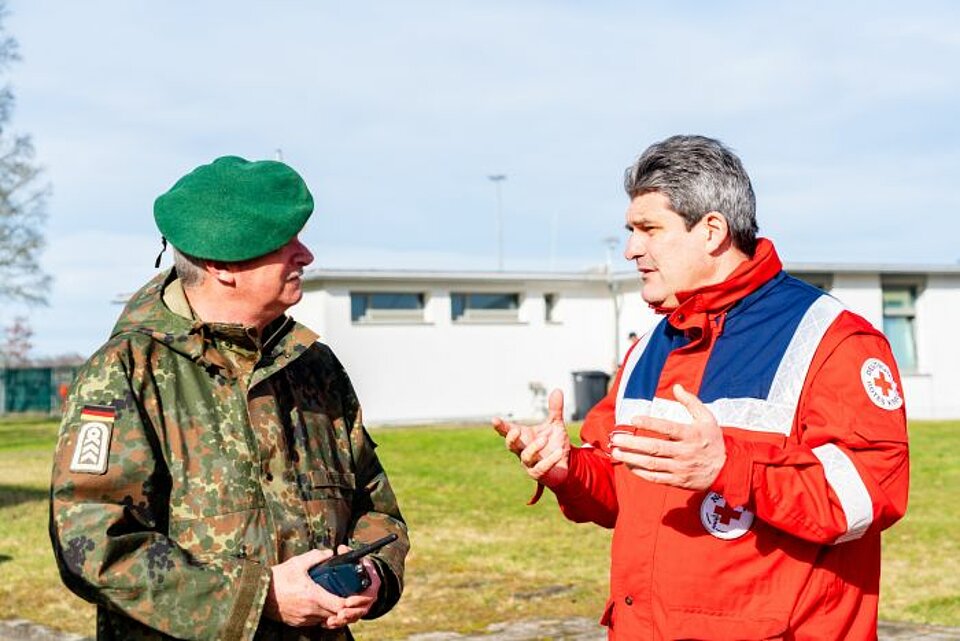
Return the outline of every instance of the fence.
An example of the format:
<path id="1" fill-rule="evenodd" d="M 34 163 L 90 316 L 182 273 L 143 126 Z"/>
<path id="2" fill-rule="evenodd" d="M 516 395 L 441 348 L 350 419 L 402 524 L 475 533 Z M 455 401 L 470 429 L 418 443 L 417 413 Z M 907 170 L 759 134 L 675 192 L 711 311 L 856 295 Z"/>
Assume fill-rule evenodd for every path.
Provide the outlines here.
<path id="1" fill-rule="evenodd" d="M 0 368 L 0 414 L 23 413 L 41 413 L 56 414 L 60 412 L 63 401 L 79 367 L 75 366 Z"/>

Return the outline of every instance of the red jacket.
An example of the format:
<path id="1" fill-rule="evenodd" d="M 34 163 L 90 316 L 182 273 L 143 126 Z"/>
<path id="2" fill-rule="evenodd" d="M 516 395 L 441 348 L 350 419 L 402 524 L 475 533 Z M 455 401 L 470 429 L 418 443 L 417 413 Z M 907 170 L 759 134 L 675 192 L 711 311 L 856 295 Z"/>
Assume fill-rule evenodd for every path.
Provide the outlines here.
<path id="1" fill-rule="evenodd" d="M 868 323 L 816 289 L 784 274 L 772 244 L 761 238 L 755 258 L 740 266 L 726 282 L 683 295 L 683 303 L 630 351 L 609 393 L 587 416 L 580 435 L 585 446 L 571 449 L 569 477 L 555 492 L 564 515 L 577 522 L 591 521 L 613 529 L 610 597 L 602 620 L 613 639 L 814 639 L 818 641 L 875 639 L 880 568 L 880 532 L 904 515 L 908 490 L 908 447 L 900 379 L 885 337 Z M 670 393 L 675 382 L 697 392 L 723 426 L 727 461 L 709 492 L 690 491 L 643 481 L 609 458 L 608 435 L 615 425 L 627 425 L 634 414 L 650 414 L 689 423 L 689 416 Z"/>

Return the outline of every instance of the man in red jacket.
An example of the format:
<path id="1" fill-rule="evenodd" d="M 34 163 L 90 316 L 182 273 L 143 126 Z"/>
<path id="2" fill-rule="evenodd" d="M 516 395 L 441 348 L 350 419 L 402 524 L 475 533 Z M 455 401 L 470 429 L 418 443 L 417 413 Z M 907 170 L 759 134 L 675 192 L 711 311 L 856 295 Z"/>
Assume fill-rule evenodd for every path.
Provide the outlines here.
<path id="1" fill-rule="evenodd" d="M 757 237 L 754 191 L 738 157 L 716 140 L 697 136 L 675 136 L 649 147 L 626 172 L 628 242 L 624 257 L 635 262 L 642 279 L 642 298 L 665 318 L 631 348 L 607 396 L 587 415 L 581 431 L 582 447 L 571 447 L 564 425 L 562 393 L 551 393 L 548 419 L 541 425 L 525 426 L 494 419 L 494 426 L 534 479 L 553 491 L 566 517 L 613 528 L 610 596 L 601 621 L 612 639 L 814 639 L 818 641 L 875 639 L 880 569 L 880 533 L 904 515 L 908 490 L 908 446 L 900 377 L 884 335 L 827 294 L 786 274 L 771 242 Z"/>

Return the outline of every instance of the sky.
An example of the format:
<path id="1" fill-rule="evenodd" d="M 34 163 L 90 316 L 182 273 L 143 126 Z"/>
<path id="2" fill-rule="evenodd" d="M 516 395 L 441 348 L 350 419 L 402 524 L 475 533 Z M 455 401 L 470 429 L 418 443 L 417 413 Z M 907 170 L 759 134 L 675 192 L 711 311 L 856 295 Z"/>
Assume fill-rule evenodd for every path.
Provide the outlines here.
<path id="1" fill-rule="evenodd" d="M 222 155 L 285 160 L 304 177 L 315 197 L 317 208 L 301 237 L 317 256 L 313 268 L 495 269 L 499 250 L 506 270 L 584 270 L 605 263 L 610 237 L 624 243 L 622 171 L 651 143 L 680 132 L 718 137 L 740 155 L 754 183 L 761 234 L 772 238 L 785 262 L 956 264 L 960 256 L 960 4 L 953 2 L 801 2 L 482 1 L 169 0 L 164 2 L 8 0 L 4 31 L 18 40 L 22 59 L 2 75 L 17 99 L 8 132 L 31 135 L 44 180 L 51 185 L 42 267 L 55 278 L 45 308 L 2 303 L 0 326 L 23 314 L 34 330 L 34 356 L 89 355 L 105 340 L 120 309 L 116 299 L 151 278 L 161 241 L 152 218 L 152 202 L 183 174 Z M 495 174 L 502 174 L 502 245 L 498 244 Z M 628 270 L 617 249 L 613 268 Z"/>

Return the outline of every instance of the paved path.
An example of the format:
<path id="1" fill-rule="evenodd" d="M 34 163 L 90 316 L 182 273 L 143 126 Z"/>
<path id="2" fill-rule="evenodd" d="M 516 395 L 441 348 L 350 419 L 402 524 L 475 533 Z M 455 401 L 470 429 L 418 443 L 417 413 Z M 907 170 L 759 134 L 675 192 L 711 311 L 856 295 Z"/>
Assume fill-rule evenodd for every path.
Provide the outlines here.
<path id="1" fill-rule="evenodd" d="M 25 620 L 1 620 L 0 625 L 0 641 L 92 641 L 90 638 L 52 630 Z"/>
<path id="2" fill-rule="evenodd" d="M 452 633 L 431 633 L 411 636 L 405 641 L 536 641 L 546 639 L 553 641 L 606 641 L 606 635 L 594 620 L 583 618 L 573 618 L 562 620 L 531 620 L 519 622 L 492 625 L 483 633 L 467 635 Z M 879 641 L 960 641 L 960 629 L 897 623 L 880 623 Z"/>
<path id="3" fill-rule="evenodd" d="M 593 619 L 579 618 L 558 620 L 531 620 L 490 625 L 484 633 L 466 635 L 448 632 L 437 632 L 411 636 L 405 641 L 540 641 L 546 639 L 554 641 L 604 641 L 606 636 Z M 880 623 L 879 641 L 960 641 L 960 629 L 897 623 Z M 56 632 L 44 627 L 25 621 L 0 621 L 0 641 L 93 641 L 89 638 L 76 635 Z"/>

